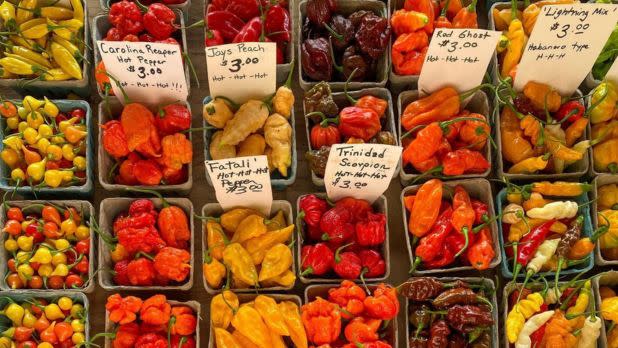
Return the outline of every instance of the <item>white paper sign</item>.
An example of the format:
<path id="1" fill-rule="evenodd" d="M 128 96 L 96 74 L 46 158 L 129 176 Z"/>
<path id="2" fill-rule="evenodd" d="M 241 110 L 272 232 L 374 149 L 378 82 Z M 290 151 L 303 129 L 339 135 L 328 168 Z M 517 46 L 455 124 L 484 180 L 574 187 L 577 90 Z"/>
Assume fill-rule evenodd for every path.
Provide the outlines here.
<path id="1" fill-rule="evenodd" d="M 441 28 L 434 31 L 422 68 L 418 82 L 419 90 L 424 94 L 428 94 L 447 86 L 451 86 L 461 92 L 474 88 L 481 83 L 500 37 L 501 32 L 478 29 L 449 29 Z"/>
<path id="2" fill-rule="evenodd" d="M 264 42 L 246 42 L 205 48 L 206 54 L 209 87 L 211 96 L 225 96 L 236 102 L 241 104 L 250 99 L 261 99 L 274 93 L 276 86 L 276 44 Z"/>
<path id="3" fill-rule="evenodd" d="M 522 90 L 528 81 L 532 81 L 548 84 L 557 89 L 561 95 L 572 95 L 589 72 L 615 26 L 618 19 L 618 5 L 589 3 L 580 3 L 568 5 L 551 5 L 543 6 L 523 53 L 522 58 L 518 66 L 514 85 L 517 90 Z"/>
<path id="4" fill-rule="evenodd" d="M 96 41 L 107 72 L 119 81 L 132 101 L 145 103 L 151 105 L 159 105 L 170 102 L 187 100 L 188 91 L 180 45 L 159 43 L 114 41 Z M 112 86 L 115 94 L 121 102 L 125 102 L 120 89 L 112 80 Z"/>
<path id="5" fill-rule="evenodd" d="M 352 197 L 373 202 L 386 191 L 391 181 L 401 155 L 402 147 L 379 144 L 337 144 L 332 146 L 330 152 L 325 171 L 324 181 L 328 197 L 334 201 L 347 197 Z"/>
<path id="6" fill-rule="evenodd" d="M 269 168 L 266 156 L 251 156 L 231 159 L 205 161 L 206 170 L 214 187 L 217 200 L 221 205 L 224 210 L 230 209 L 236 207 L 242 207 L 253 208 L 260 211 L 266 215 L 270 214 L 271 206 L 273 200 Z"/>

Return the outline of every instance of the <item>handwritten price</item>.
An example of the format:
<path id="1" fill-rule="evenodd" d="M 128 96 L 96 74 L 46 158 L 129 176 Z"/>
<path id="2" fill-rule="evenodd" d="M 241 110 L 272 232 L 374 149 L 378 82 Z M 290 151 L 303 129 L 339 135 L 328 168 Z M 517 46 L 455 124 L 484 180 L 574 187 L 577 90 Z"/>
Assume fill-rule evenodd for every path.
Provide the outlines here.
<path id="1" fill-rule="evenodd" d="M 243 59 L 237 58 L 239 59 L 234 59 L 230 62 L 228 70 L 233 73 L 240 71 L 241 67 L 247 65 L 254 64 L 258 64 L 260 60 L 256 57 L 252 58 L 251 57 L 247 57 L 243 62 Z M 221 63 L 221 66 L 226 67 L 228 66 L 228 61 L 224 59 Z"/>
<path id="2" fill-rule="evenodd" d="M 591 25 L 587 23 L 580 23 L 575 25 L 565 24 L 561 25 L 560 23 L 556 22 L 550 26 L 550 31 L 557 31 L 556 37 L 561 39 L 565 37 L 570 33 L 577 35 L 583 34 Z"/>
<path id="3" fill-rule="evenodd" d="M 147 68 L 143 66 L 134 67 L 136 66 L 132 65 L 131 65 L 127 67 L 127 71 L 132 73 L 136 73 L 139 78 L 143 79 L 147 76 L 156 75 L 158 75 L 162 74 L 162 69 L 158 68 L 159 67 L 153 68 Z"/>
<path id="4" fill-rule="evenodd" d="M 447 52 L 451 53 L 459 49 L 471 48 L 475 48 L 479 47 L 477 42 L 472 42 L 466 41 L 462 43 L 463 42 L 456 41 L 452 41 L 448 39 L 445 39 L 438 43 L 439 48 L 440 47 L 447 47 Z"/>
<path id="5" fill-rule="evenodd" d="M 239 195 L 244 194 L 248 192 L 261 192 L 264 186 L 263 185 L 252 180 L 245 180 L 243 181 L 227 182 L 223 184 L 226 193 Z"/>
<path id="6" fill-rule="evenodd" d="M 357 189 L 361 189 L 366 187 L 369 185 L 365 182 L 355 182 L 354 184 L 349 180 L 343 180 L 342 181 L 340 177 L 337 177 L 336 179 L 332 181 L 332 185 L 343 189 L 353 188 Z"/>

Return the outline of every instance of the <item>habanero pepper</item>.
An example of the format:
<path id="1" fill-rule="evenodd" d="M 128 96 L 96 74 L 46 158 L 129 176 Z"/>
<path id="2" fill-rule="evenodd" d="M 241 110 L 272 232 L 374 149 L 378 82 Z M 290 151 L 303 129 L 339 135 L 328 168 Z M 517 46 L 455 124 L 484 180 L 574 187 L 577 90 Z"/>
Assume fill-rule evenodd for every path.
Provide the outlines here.
<path id="1" fill-rule="evenodd" d="M 310 134 L 310 140 L 311 148 L 315 149 L 319 149 L 323 146 L 329 146 L 343 142 L 341 136 L 339 129 L 334 125 L 327 120 L 329 119 L 324 119 L 319 123 L 315 124 L 312 128 Z"/>
<path id="2" fill-rule="evenodd" d="M 301 276 L 310 275 L 315 275 L 317 276 L 324 275 L 332 269 L 334 262 L 334 252 L 324 243 L 318 243 L 314 245 L 304 245 L 301 251 L 301 258 L 302 262 L 301 267 Z"/>
<path id="3" fill-rule="evenodd" d="M 368 201 L 362 199 L 358 199 L 350 197 L 345 197 L 336 202 L 335 207 L 339 207 L 348 209 L 352 215 L 352 222 L 356 222 L 361 221 L 367 219 L 368 214 L 373 211 L 371 206 Z"/>
<path id="4" fill-rule="evenodd" d="M 371 109 L 354 106 L 343 108 L 337 118 L 339 130 L 344 137 L 351 138 L 359 138 L 366 142 L 375 136 L 381 129 L 380 117 L 376 111 Z"/>
<path id="5" fill-rule="evenodd" d="M 362 268 L 361 272 L 365 277 L 372 278 L 379 277 L 384 275 L 386 270 L 386 265 L 385 261 L 380 253 L 374 250 L 368 249 L 364 250 L 360 250 L 357 254 L 361 260 L 361 264 Z"/>
<path id="6" fill-rule="evenodd" d="M 184 211 L 179 207 L 175 205 L 170 205 L 167 201 L 162 200 L 163 207 L 159 212 L 157 223 L 161 237 L 166 242 L 168 246 L 177 247 L 184 247 L 191 238 L 191 232 L 188 225 L 188 218 Z"/>

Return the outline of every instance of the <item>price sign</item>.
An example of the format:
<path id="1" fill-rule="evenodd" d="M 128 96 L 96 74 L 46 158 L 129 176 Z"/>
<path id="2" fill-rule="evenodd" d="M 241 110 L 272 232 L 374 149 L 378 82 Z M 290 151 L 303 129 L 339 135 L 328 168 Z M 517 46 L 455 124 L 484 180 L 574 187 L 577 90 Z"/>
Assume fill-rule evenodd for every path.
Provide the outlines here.
<path id="1" fill-rule="evenodd" d="M 188 93 L 180 45 L 160 43 L 97 41 L 100 53 L 108 73 L 119 81 L 122 87 L 127 93 L 131 101 L 141 102 L 152 105 L 158 105 L 179 100 L 183 101 L 187 100 Z M 120 88 L 112 80 L 111 84 L 115 94 L 121 102 L 124 102 Z"/>
<path id="2" fill-rule="evenodd" d="M 272 191 L 270 177 L 270 173 L 266 156 L 253 156 L 230 159 L 205 161 L 206 170 L 212 182 L 218 202 L 219 202 L 224 210 L 240 206 L 244 207 L 253 208 L 260 211 L 266 215 L 270 214 L 272 202 Z"/>
<path id="3" fill-rule="evenodd" d="M 441 28 L 435 30 L 419 77 L 418 85 L 422 94 L 430 93 L 450 85 L 459 91 L 465 91 L 475 87 L 481 83 L 500 36 L 500 32 L 477 29 L 449 29 Z"/>
<path id="4" fill-rule="evenodd" d="M 337 144 L 332 146 L 326 167 L 324 180 L 328 197 L 334 201 L 347 197 L 362 199 L 372 202 L 385 192 L 389 185 L 401 155 L 402 147 L 379 144 Z"/>
<path id="5" fill-rule="evenodd" d="M 211 96 L 225 96 L 238 103 L 243 103 L 250 99 L 261 99 L 274 93 L 276 86 L 276 44 L 264 42 L 243 42 L 245 43 L 230 44 L 211 47 L 206 47 L 206 54 L 209 86 Z"/>
<path id="6" fill-rule="evenodd" d="M 543 6 L 531 34 L 518 67 L 514 85 L 517 90 L 522 90 L 527 82 L 532 81 L 549 84 L 555 88 L 563 95 L 571 95 L 579 86 L 591 69 L 618 20 L 618 6 L 611 4 L 583 3 L 578 3 L 567 5 L 551 5 Z"/>

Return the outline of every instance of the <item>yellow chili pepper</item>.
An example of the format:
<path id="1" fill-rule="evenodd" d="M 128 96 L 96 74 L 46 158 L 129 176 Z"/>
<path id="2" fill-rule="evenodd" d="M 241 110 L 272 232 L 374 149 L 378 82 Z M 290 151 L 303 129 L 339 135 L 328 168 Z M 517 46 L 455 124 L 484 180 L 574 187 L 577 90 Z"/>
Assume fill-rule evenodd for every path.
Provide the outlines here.
<path id="1" fill-rule="evenodd" d="M 293 256 L 291 250 L 286 244 L 278 243 L 267 251 L 261 265 L 258 279 L 260 282 L 277 276 L 283 273 L 291 268 Z"/>
<path id="2" fill-rule="evenodd" d="M 593 153 L 594 167 L 596 171 L 603 172 L 607 172 L 616 173 L 618 170 L 618 139 L 610 139 L 597 144 L 593 149 Z"/>
<path id="3" fill-rule="evenodd" d="M 63 319 L 66 317 L 65 316 L 62 311 L 58 305 L 54 303 L 50 303 L 44 307 L 44 312 L 47 318 L 47 319 L 52 320 Z"/>
<path id="4" fill-rule="evenodd" d="M 57 68 L 53 68 L 55 69 L 50 69 L 46 71 L 46 73 L 42 75 L 44 81 L 64 81 L 72 79 L 73 77 L 62 70 L 63 69 Z"/>
<path id="5" fill-rule="evenodd" d="M 6 306 L 3 310 L 3 314 L 7 316 L 6 317 L 10 319 L 13 324 L 17 326 L 21 326 L 22 324 L 23 317 L 25 313 L 25 311 L 23 307 L 16 303 L 12 302 Z"/>
<path id="6" fill-rule="evenodd" d="M 517 11 L 516 7 L 518 2 L 514 2 L 511 10 L 512 18 L 511 22 L 509 23 L 508 30 L 506 35 L 508 39 L 509 44 L 506 50 L 502 64 L 501 75 L 504 78 L 508 77 L 511 72 L 511 70 L 515 68 L 519 62 L 523 53 L 526 40 L 526 36 L 524 30 L 521 20 L 516 17 Z"/>
<path id="7" fill-rule="evenodd" d="M 64 20 L 73 18 L 74 14 L 73 10 L 64 7 L 56 6 L 46 6 L 38 9 L 37 11 L 39 16 L 53 20 Z M 83 15 L 82 18 L 83 21 Z"/>
<path id="8" fill-rule="evenodd" d="M 208 219 L 205 224 L 207 236 L 207 245 L 211 257 L 217 260 L 221 260 L 223 256 L 223 251 L 225 247 L 227 237 L 224 232 L 221 225 L 217 222 L 211 219 Z"/>
<path id="9" fill-rule="evenodd" d="M 249 339 L 260 348 L 270 348 L 272 345 L 268 327 L 267 327 L 262 318 L 256 309 L 250 306 L 241 306 L 232 319 L 231 323 L 233 327 Z"/>
<path id="10" fill-rule="evenodd" d="M 68 74 L 74 78 L 78 80 L 82 78 L 82 73 L 81 68 L 71 53 L 65 48 L 57 43 L 52 42 L 51 47 L 51 51 L 55 62 Z"/>
<path id="11" fill-rule="evenodd" d="M 13 45 L 10 50 L 16 55 L 27 59 L 35 63 L 47 68 L 52 68 L 52 67 L 48 60 L 39 53 L 22 46 Z"/>
<path id="12" fill-rule="evenodd" d="M 38 4 L 37 0 L 21 0 L 17 7 L 16 16 L 16 20 L 17 24 L 23 23 L 29 20 L 34 17 L 34 11 Z"/>
<path id="13" fill-rule="evenodd" d="M 0 5 L 0 18 L 2 19 L 4 28 L 9 31 L 13 30 L 17 26 L 16 19 L 16 9 L 14 5 L 8 1 L 3 1 Z"/>
<path id="14" fill-rule="evenodd" d="M 37 52 L 43 52 L 45 51 L 43 47 L 39 47 L 39 45 L 33 40 L 26 39 L 20 36 L 15 35 L 11 35 L 10 34 L 9 39 L 13 44 L 20 46 L 22 46 Z"/>
<path id="15" fill-rule="evenodd" d="M 237 296 L 231 291 L 225 290 L 220 294 L 214 296 L 210 305 L 210 317 L 212 326 L 218 328 L 227 329 L 232 319 L 239 307 L 239 301 Z"/>
<path id="16" fill-rule="evenodd" d="M 26 39 L 38 39 L 43 37 L 47 35 L 53 27 L 50 24 L 46 23 L 41 23 L 21 32 L 22 37 Z"/>
<path id="17" fill-rule="evenodd" d="M 53 30 L 57 35 L 67 40 L 73 40 L 78 32 L 80 31 L 83 26 L 83 21 L 78 19 L 70 19 L 66 20 L 59 21 L 57 26 Z"/>
<path id="18" fill-rule="evenodd" d="M 22 235 L 17 238 L 17 243 L 20 250 L 27 251 L 31 251 L 33 247 L 34 237 L 30 236 Z"/>
<path id="19" fill-rule="evenodd" d="M 27 63 L 25 61 L 11 57 L 5 57 L 0 59 L 0 65 L 7 71 L 14 74 L 19 75 L 32 75 L 39 72 L 43 70 L 40 66 Z"/>
<path id="20" fill-rule="evenodd" d="M 14 150 L 10 148 L 4 148 L 0 153 L 0 158 L 12 169 L 14 169 L 18 164 L 20 159 L 18 153 Z"/>
<path id="21" fill-rule="evenodd" d="M 43 178 L 45 170 L 45 165 L 47 161 L 47 158 L 44 158 L 42 161 L 36 162 L 29 165 L 28 166 L 26 171 L 28 175 L 28 177 L 32 179 L 35 182 L 40 182 Z"/>
<path id="22" fill-rule="evenodd" d="M 83 58 L 83 56 L 80 49 L 70 41 L 63 38 L 53 33 L 52 37 L 52 41 L 57 43 L 66 48 L 76 59 L 80 58 L 79 59 Z"/>
<path id="23" fill-rule="evenodd" d="M 610 209 L 614 207 L 618 202 L 618 184 L 607 184 L 609 185 L 604 185 L 598 188 L 597 195 L 598 195 L 597 206 L 599 210 Z"/>
<path id="24" fill-rule="evenodd" d="M 525 96 L 529 98 L 532 104 L 538 109 L 544 110 L 546 107 L 548 111 L 553 112 L 557 111 L 561 105 L 562 99 L 559 93 L 552 87 L 546 84 L 530 81 L 524 87 L 523 92 Z"/>
<path id="25" fill-rule="evenodd" d="M 266 280 L 260 284 L 266 287 L 273 287 L 278 286 L 285 287 L 289 287 L 293 286 L 296 280 L 296 277 L 293 271 L 287 270 L 281 274 L 272 278 Z"/>
<path id="26" fill-rule="evenodd" d="M 608 226 L 609 229 L 607 233 L 603 234 L 600 238 L 600 245 L 601 249 L 607 249 L 614 248 L 618 247 L 618 210 L 607 209 L 599 212 L 598 215 L 598 226 Z"/>
<path id="27" fill-rule="evenodd" d="M 85 131 L 76 126 L 68 126 L 64 133 L 65 137 L 69 143 L 75 144 L 77 143 L 86 137 L 88 133 Z"/>
<path id="28" fill-rule="evenodd" d="M 243 348 L 236 339 L 231 333 L 224 329 L 219 328 L 215 327 L 214 329 L 215 337 L 216 348 Z"/>
<path id="29" fill-rule="evenodd" d="M 546 196 L 576 197 L 584 193 L 589 191 L 593 187 L 587 183 L 572 182 L 556 181 L 554 182 L 544 181 L 542 182 L 537 182 L 533 183 L 531 188 L 532 192 L 536 192 Z"/>
<path id="30" fill-rule="evenodd" d="M 30 258 L 29 262 L 36 262 L 42 264 L 47 264 L 51 263 L 52 259 L 52 255 L 50 250 L 45 247 L 41 247 L 37 249 L 32 258 Z"/>
<path id="31" fill-rule="evenodd" d="M 278 243 L 284 243 L 288 241 L 290 236 L 294 230 L 294 224 L 281 229 L 267 233 L 259 237 L 253 238 L 247 241 L 244 246 L 247 251 L 250 255 L 254 265 L 261 264 L 265 256 L 267 250 L 268 250 Z"/>
<path id="32" fill-rule="evenodd" d="M 584 285 L 581 289 L 574 305 L 567 310 L 567 315 L 580 315 L 576 317 L 569 320 L 569 321 L 574 329 L 579 329 L 583 327 L 585 320 L 585 316 L 581 315 L 588 309 L 591 292 L 591 283 L 588 279 L 584 284 Z"/>
<path id="33" fill-rule="evenodd" d="M 301 318 L 300 312 L 298 307 L 295 303 L 288 301 L 281 301 L 278 305 L 281 312 L 288 327 L 288 330 L 290 334 L 290 337 L 296 348 L 308 348 L 308 343 L 307 336 Z"/>
<path id="34" fill-rule="evenodd" d="M 231 243 L 224 249 L 223 256 L 224 263 L 229 267 L 233 275 L 239 278 L 244 283 L 254 286 L 258 286 L 258 276 L 257 271 L 252 261 L 251 255 L 238 243 Z"/>
<path id="35" fill-rule="evenodd" d="M 509 167 L 508 173 L 513 174 L 531 174 L 541 170 L 544 170 L 549 162 L 549 158 L 552 154 L 545 154 L 541 156 L 528 158 L 521 161 L 515 164 L 510 168 Z"/>
<path id="36" fill-rule="evenodd" d="M 85 19 L 83 6 L 81 0 L 70 0 L 73 10 L 73 18 L 82 21 L 86 20 Z"/>
<path id="37" fill-rule="evenodd" d="M 3 139 L 3 144 L 14 150 L 18 151 L 22 150 L 23 142 L 19 136 L 15 135 L 11 136 L 10 136 Z"/>
<path id="38" fill-rule="evenodd" d="M 258 211 L 248 208 L 235 208 L 223 213 L 220 217 L 220 223 L 225 230 L 230 233 L 234 233 L 236 231 L 239 224 L 242 220 L 250 215 L 261 215 Z"/>
<path id="39" fill-rule="evenodd" d="M 524 325 L 526 320 L 539 311 L 541 306 L 544 302 L 543 296 L 540 293 L 536 292 L 530 294 L 524 299 L 515 304 L 507 316 L 506 325 L 506 331 L 507 337 L 510 343 L 516 343 L 518 336 Z"/>
<path id="40" fill-rule="evenodd" d="M 220 288 L 224 279 L 226 275 L 226 267 L 218 260 L 212 257 L 207 249 L 204 256 L 204 261 L 202 269 L 203 271 L 203 275 L 207 283 L 211 288 L 216 289 Z"/>
<path id="41" fill-rule="evenodd" d="M 56 188 L 60 186 L 61 185 L 63 180 L 63 176 L 64 176 L 62 171 L 54 169 L 50 169 L 50 170 L 45 171 L 44 178 L 44 183 L 48 186 L 52 188 Z"/>
<path id="42" fill-rule="evenodd" d="M 263 295 L 258 295 L 254 301 L 254 307 L 258 312 L 270 330 L 274 332 L 279 335 L 289 336 L 289 331 L 284 318 L 276 301 L 271 297 Z"/>
<path id="43" fill-rule="evenodd" d="M 592 124 L 596 124 L 602 122 L 612 119 L 618 111 L 616 104 L 618 101 L 618 91 L 614 83 L 608 81 L 604 81 L 596 87 L 591 97 L 590 116 L 590 120 Z"/>
<path id="44" fill-rule="evenodd" d="M 267 232 L 267 228 L 263 217 L 259 215 L 250 215 L 245 218 L 239 223 L 235 232 L 231 240 L 232 243 L 243 243 L 248 240 L 252 238 L 259 237 Z"/>

